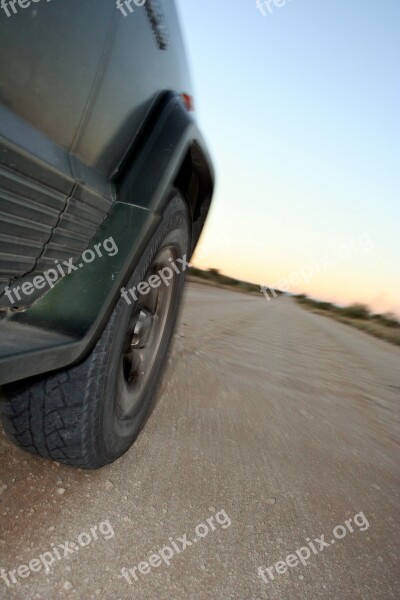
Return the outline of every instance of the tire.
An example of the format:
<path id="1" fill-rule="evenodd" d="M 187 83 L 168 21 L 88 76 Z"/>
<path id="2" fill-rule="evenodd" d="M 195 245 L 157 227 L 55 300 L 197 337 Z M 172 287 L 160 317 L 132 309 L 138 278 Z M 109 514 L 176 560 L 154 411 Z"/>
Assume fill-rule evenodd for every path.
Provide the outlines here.
<path id="1" fill-rule="evenodd" d="M 69 465 L 86 469 L 97 469 L 116 460 L 130 448 L 148 417 L 154 404 L 156 393 L 167 358 L 182 296 L 186 263 L 178 261 L 190 251 L 190 228 L 187 207 L 178 192 L 174 191 L 158 228 L 142 256 L 127 285 L 127 291 L 135 287 L 168 265 L 173 274 L 168 282 L 156 288 L 154 278 L 150 293 L 140 296 L 138 291 L 120 298 L 97 344 L 84 362 L 67 369 L 6 386 L 5 391 L 7 399 L 2 408 L 3 421 L 6 432 L 15 443 L 29 452 Z"/>

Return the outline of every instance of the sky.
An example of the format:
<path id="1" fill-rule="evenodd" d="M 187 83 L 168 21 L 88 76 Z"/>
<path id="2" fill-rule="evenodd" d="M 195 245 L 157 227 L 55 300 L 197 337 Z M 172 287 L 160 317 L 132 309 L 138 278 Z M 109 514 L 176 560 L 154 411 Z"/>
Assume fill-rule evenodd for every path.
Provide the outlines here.
<path id="1" fill-rule="evenodd" d="M 375 1 L 369 0 L 281 0 L 264 7 L 265 17 L 256 6 L 256 0 L 177 0 L 193 82 L 197 118 L 214 161 L 217 181 L 212 210 L 193 262 L 201 268 L 218 268 L 222 273 L 256 283 L 271 285 L 282 282 L 290 293 L 301 293 L 340 304 L 364 302 L 377 312 L 400 312 L 400 2 L 396 0 Z"/>

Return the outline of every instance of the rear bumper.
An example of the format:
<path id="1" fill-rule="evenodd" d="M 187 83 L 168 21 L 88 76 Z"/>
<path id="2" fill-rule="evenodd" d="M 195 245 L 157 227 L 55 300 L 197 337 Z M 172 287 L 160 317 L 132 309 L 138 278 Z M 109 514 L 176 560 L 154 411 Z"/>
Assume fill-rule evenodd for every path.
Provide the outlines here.
<path id="1" fill-rule="evenodd" d="M 195 245 L 206 217 L 211 199 L 213 184 L 213 173 L 210 159 L 199 131 L 179 100 L 171 95 L 166 98 L 155 124 L 141 148 L 136 148 L 134 156 L 126 158 L 123 171 L 118 173 L 115 183 L 117 201 L 113 206 L 92 240 L 90 249 L 112 236 L 119 250 L 115 256 L 104 256 L 63 278 L 48 292 L 23 312 L 0 312 L 0 385 L 67 367 L 82 360 L 91 351 L 99 337 L 120 296 L 120 289 L 126 284 L 159 222 L 165 207 L 166 198 L 188 156 L 193 156 L 195 161 L 192 167 L 198 173 L 199 185 L 199 194 L 192 211 Z"/>

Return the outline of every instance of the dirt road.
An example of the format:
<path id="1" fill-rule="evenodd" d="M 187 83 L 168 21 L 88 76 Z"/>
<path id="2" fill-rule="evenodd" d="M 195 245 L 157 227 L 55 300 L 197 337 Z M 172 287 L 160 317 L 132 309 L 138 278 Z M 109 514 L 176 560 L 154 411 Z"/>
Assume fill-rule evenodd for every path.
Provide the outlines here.
<path id="1" fill-rule="evenodd" d="M 399 442 L 400 349 L 329 319 L 306 312 L 289 299 L 267 300 L 191 283 L 158 406 L 132 450 L 115 464 L 98 472 L 76 471 L 26 455 L 0 436 L 0 498 L 1 504 L 0 565 L 7 573 L 31 562 L 32 570 L 14 573 L 17 584 L 0 579 L 0 598 L 53 600 L 59 598 L 122 600 L 158 600 L 357 599 L 386 600 L 400 596 L 397 562 L 399 547 Z M 66 541 L 80 542 L 64 557 Z M 53 563 L 45 570 L 49 554 L 53 551 Z M 164 558 L 148 558 L 162 549 Z M 54 559 L 54 548 L 59 548 L 60 559 Z M 263 565 L 264 581 L 257 569 Z"/>

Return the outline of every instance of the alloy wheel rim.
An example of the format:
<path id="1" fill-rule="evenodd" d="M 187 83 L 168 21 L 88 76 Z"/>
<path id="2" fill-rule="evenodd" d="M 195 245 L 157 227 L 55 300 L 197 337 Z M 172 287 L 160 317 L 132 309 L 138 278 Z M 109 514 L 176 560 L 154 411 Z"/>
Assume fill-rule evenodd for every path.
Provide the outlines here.
<path id="1" fill-rule="evenodd" d="M 129 323 L 121 356 L 117 384 L 117 399 L 116 406 L 118 415 L 122 418 L 132 418 L 142 404 L 142 400 L 150 380 L 154 374 L 154 367 L 164 335 L 176 283 L 176 276 L 175 271 L 173 277 L 166 285 L 163 281 L 159 287 L 150 286 L 150 292 L 139 297 Z M 175 254 L 170 246 L 161 250 L 154 260 L 143 281 L 148 281 L 149 277 L 159 272 L 163 268 L 168 267 L 173 271 L 171 264 Z"/>

